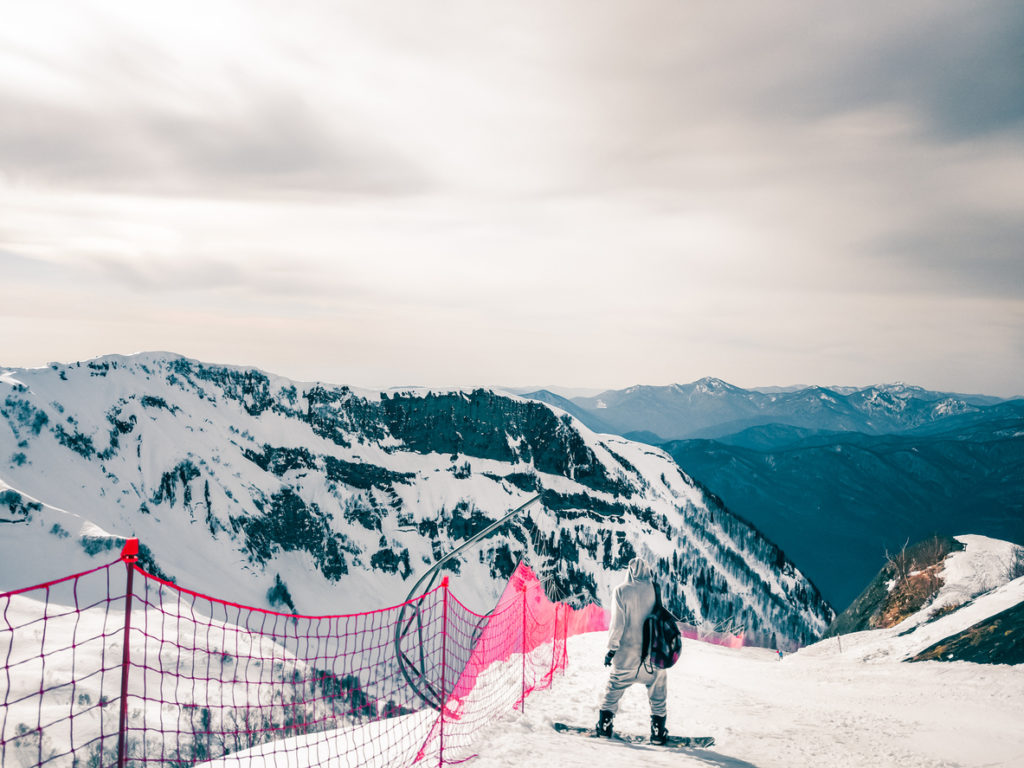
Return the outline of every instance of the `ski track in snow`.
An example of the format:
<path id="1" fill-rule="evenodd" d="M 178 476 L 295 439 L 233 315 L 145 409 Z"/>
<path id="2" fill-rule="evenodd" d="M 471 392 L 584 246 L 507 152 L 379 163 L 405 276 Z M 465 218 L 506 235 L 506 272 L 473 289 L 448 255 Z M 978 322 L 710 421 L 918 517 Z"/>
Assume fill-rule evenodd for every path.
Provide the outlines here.
<path id="1" fill-rule="evenodd" d="M 601 665 L 606 635 L 599 633 L 569 639 L 570 669 L 549 689 L 528 698 L 525 714 L 511 713 L 479 738 L 480 757 L 468 764 L 476 768 L 512 768 L 541 765 L 575 768 L 654 766 L 734 768 L 875 768 L 894 765 L 901 768 L 1024 767 L 1024 667 L 931 662 L 869 664 L 837 653 L 794 654 L 780 661 L 773 651 L 751 648 L 732 650 L 695 642 L 686 643 L 679 663 L 669 671 L 668 731 L 677 735 L 715 736 L 717 744 L 708 750 L 669 751 L 652 747 L 636 747 L 556 733 L 550 725 L 557 721 L 583 725 L 594 723 L 607 672 Z M 633 686 L 623 698 L 615 724 L 620 733 L 648 733 L 649 713 L 644 687 Z M 838 645 L 833 638 L 821 644 Z"/>

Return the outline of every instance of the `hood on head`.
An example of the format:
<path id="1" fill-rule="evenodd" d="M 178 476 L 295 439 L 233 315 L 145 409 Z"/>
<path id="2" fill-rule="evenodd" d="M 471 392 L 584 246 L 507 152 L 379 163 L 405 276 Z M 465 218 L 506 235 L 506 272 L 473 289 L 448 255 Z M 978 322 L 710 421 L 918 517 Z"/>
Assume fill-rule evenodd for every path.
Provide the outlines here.
<path id="1" fill-rule="evenodd" d="M 650 567 L 646 561 L 636 557 L 631 560 L 628 567 L 629 578 L 640 581 L 650 581 L 653 575 Z"/>

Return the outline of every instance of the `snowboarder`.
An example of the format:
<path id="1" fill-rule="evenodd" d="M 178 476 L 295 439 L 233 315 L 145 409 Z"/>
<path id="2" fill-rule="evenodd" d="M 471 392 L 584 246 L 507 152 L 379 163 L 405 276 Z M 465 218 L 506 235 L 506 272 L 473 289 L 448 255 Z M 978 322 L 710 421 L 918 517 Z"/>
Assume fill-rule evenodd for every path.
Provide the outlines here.
<path id="1" fill-rule="evenodd" d="M 634 684 L 644 684 L 647 688 L 651 713 L 651 743 L 664 744 L 667 739 L 666 718 L 667 674 L 665 669 L 658 669 L 642 663 L 643 627 L 645 619 L 655 606 L 655 594 L 650 566 L 638 557 L 630 561 L 625 581 L 615 589 L 613 616 L 608 639 L 608 651 L 604 661 L 604 666 L 613 666 L 602 701 L 596 731 L 598 736 L 611 737 L 619 700 L 627 688 Z"/>

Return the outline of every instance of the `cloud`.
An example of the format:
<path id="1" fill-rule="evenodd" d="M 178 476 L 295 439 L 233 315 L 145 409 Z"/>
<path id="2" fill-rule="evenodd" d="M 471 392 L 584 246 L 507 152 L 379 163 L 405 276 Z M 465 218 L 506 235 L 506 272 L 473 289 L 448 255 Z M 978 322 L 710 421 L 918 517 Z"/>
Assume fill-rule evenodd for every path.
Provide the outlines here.
<path id="1" fill-rule="evenodd" d="M 1024 121 L 1024 9 L 1016 2 L 992 2 L 981 5 L 953 3 L 937 6 L 916 6 L 903 27 L 874 29 L 874 36 L 858 38 L 836 58 L 825 58 L 825 72 L 812 90 L 812 103 L 821 108 L 835 110 L 864 104 L 897 103 L 912 105 L 924 119 L 929 131 L 941 140 L 959 141 L 1002 131 L 1019 129 Z M 874 17 L 889 20 L 887 14 Z"/>
<path id="2" fill-rule="evenodd" d="M 96 330 L 133 348 L 168 347 L 214 359 L 236 354 L 244 328 L 259 327 L 268 347 L 253 363 L 324 358 L 315 348 L 287 344 L 287 336 L 327 340 L 333 353 L 375 380 L 439 382 L 540 380 L 601 386 L 718 375 L 741 382 L 915 380 L 915 371 L 938 377 L 949 358 L 970 359 L 979 383 L 1019 390 L 1008 371 L 1021 370 L 1021 201 L 1024 197 L 1022 11 L 1019 4 L 995 0 L 975 4 L 795 2 L 727 4 L 670 0 L 545 2 L 321 3 L 287 14 L 274 4 L 189 2 L 152 7 L 101 0 L 85 5 L 24 4 L 0 35 L 0 249 L 22 261 L 4 260 L 6 305 L 34 318 L 49 289 L 45 269 L 60 271 L 50 328 L 92 311 Z M 22 334 L 25 355 L 51 342 L 41 330 Z M 118 329 L 134 311 L 148 322 Z"/>
<path id="3" fill-rule="evenodd" d="M 960 217 L 944 222 L 935 222 L 926 231 L 900 232 L 877 244 L 877 256 L 881 268 L 889 267 L 898 291 L 962 296 L 997 297 L 1020 300 L 1024 281 L 1024 220 Z"/>
<path id="4" fill-rule="evenodd" d="M 230 108 L 211 106 L 208 112 L 182 115 L 156 105 L 102 109 L 46 103 L 34 98 L 0 94 L 7 119 L 0 123 L 0 170 L 15 181 L 142 195 L 165 194 L 244 197 L 288 196 L 295 193 L 393 195 L 420 194 L 429 187 L 429 179 L 416 162 L 368 135 L 360 135 L 324 124 L 301 97 L 286 93 L 261 92 L 240 88 L 238 103 Z"/>
<path id="5" fill-rule="evenodd" d="M 322 76 L 305 82 L 301 71 L 283 77 L 274 69 L 288 52 L 271 46 L 261 51 L 255 39 L 233 38 L 230 30 L 242 23 L 237 7 L 217 24 L 229 4 L 197 16 L 207 28 L 174 29 L 188 19 L 189 8 L 167 9 L 149 19 L 132 17 L 130 5 L 105 14 L 78 5 L 62 9 L 82 29 L 67 40 L 43 31 L 53 20 L 45 13 L 34 19 L 26 8 L 27 28 L 13 23 L 0 38 L 0 96 L 6 118 L 0 125 L 0 172 L 20 183 L 68 186 L 102 192 L 246 197 L 300 194 L 418 194 L 431 183 L 422 164 L 360 116 L 359 93 L 350 98 L 323 88 Z M 263 29 L 272 40 L 274 29 Z"/>
<path id="6" fill-rule="evenodd" d="M 1024 117 L 1024 52 L 1024 12 L 1018 3 L 999 0 L 977 4 L 935 4 L 919 0 L 894 5 L 876 0 L 854 6 L 837 2 L 809 3 L 784 1 L 769 5 L 660 4 L 661 13 L 635 14 L 640 26 L 632 37 L 622 37 L 620 19 L 630 11 L 620 11 L 602 35 L 620 35 L 619 52 L 628 67 L 626 76 L 612 80 L 627 85 L 633 72 L 663 113 L 701 118 L 693 111 L 716 105 L 719 110 L 736 115 L 758 116 L 773 123 L 799 120 L 899 103 L 914 110 L 941 135 L 961 137 L 1006 128 Z M 595 45 L 595 56 L 608 45 Z"/>

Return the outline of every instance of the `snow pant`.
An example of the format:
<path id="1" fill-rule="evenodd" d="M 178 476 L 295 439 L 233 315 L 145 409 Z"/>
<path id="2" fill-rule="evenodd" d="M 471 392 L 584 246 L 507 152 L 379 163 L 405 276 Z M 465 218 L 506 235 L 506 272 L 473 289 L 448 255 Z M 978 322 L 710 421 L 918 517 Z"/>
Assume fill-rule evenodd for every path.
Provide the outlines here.
<path id="1" fill-rule="evenodd" d="M 613 670 L 609 678 L 601 706 L 601 710 L 606 710 L 616 713 L 619 701 L 627 688 L 634 684 L 641 684 L 646 686 L 652 715 L 665 716 L 667 712 L 666 708 L 667 690 L 667 671 L 663 669 L 657 669 L 652 672 L 642 667 L 638 670 Z"/>

